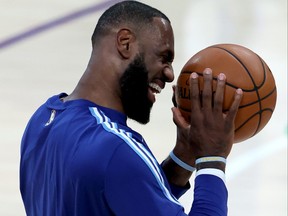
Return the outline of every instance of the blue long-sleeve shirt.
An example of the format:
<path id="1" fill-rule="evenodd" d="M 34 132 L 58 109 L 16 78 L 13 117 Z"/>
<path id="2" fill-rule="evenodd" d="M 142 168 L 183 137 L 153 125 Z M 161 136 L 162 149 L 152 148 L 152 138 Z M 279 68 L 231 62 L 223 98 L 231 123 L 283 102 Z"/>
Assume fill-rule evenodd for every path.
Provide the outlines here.
<path id="1" fill-rule="evenodd" d="M 60 99 L 64 94 L 52 97 L 36 111 L 30 120 L 23 135 L 21 147 L 20 182 L 20 188 L 27 216 L 99 216 L 113 215 L 122 216 L 178 216 L 186 215 L 178 199 L 188 188 L 178 188 L 169 184 L 162 169 L 149 149 L 141 135 L 127 126 L 127 117 L 123 114 L 113 110 L 99 106 L 87 100 L 76 100 L 63 103 Z M 196 177 L 195 184 L 193 205 L 189 214 L 194 216 L 203 215 L 227 215 L 227 192 L 225 184 L 220 177 L 204 173 Z"/>

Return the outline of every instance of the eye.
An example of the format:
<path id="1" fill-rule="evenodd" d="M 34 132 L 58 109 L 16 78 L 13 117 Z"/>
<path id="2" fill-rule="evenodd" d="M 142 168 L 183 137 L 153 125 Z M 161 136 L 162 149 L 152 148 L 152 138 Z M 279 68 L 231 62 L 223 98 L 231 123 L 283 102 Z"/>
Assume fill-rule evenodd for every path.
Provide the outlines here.
<path id="1" fill-rule="evenodd" d="M 172 64 L 173 60 L 173 56 L 171 52 L 167 52 L 169 53 L 166 53 L 161 56 L 162 58 L 162 63 L 167 64 Z"/>

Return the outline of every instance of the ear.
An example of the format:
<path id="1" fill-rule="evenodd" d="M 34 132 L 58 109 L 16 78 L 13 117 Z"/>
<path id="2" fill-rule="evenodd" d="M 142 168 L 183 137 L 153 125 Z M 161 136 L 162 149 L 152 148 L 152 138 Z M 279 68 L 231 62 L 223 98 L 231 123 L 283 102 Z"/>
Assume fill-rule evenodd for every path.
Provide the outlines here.
<path id="1" fill-rule="evenodd" d="M 120 29 L 117 34 L 117 48 L 119 53 L 122 57 L 126 59 L 130 58 L 133 54 L 133 42 L 135 42 L 135 35 L 130 31 L 132 30 L 126 29 Z"/>

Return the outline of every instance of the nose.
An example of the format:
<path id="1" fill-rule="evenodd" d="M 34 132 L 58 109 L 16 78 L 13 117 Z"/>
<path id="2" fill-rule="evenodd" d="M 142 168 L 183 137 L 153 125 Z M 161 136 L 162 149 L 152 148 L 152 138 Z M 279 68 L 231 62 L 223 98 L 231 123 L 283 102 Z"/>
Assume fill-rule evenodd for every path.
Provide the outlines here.
<path id="1" fill-rule="evenodd" d="M 172 82 L 174 79 L 174 73 L 172 65 L 167 66 L 165 67 L 163 72 L 165 77 L 165 81 L 168 82 Z"/>

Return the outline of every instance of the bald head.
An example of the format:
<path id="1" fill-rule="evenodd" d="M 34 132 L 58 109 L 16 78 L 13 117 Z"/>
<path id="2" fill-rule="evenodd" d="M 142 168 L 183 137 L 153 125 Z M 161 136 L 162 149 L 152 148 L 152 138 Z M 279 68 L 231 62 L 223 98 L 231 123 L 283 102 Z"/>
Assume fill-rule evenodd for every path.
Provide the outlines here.
<path id="1" fill-rule="evenodd" d="M 153 21 L 153 18 L 157 17 L 162 18 L 166 20 L 170 23 L 170 21 L 165 14 L 158 10 L 152 7 L 139 2 L 133 1 L 124 1 L 114 5 L 105 11 L 98 21 L 96 27 L 92 36 L 92 45 L 94 46 L 97 42 L 102 37 L 108 34 L 115 29 L 123 26 L 124 25 L 128 26 L 136 32 L 142 28 L 150 27 Z"/>

